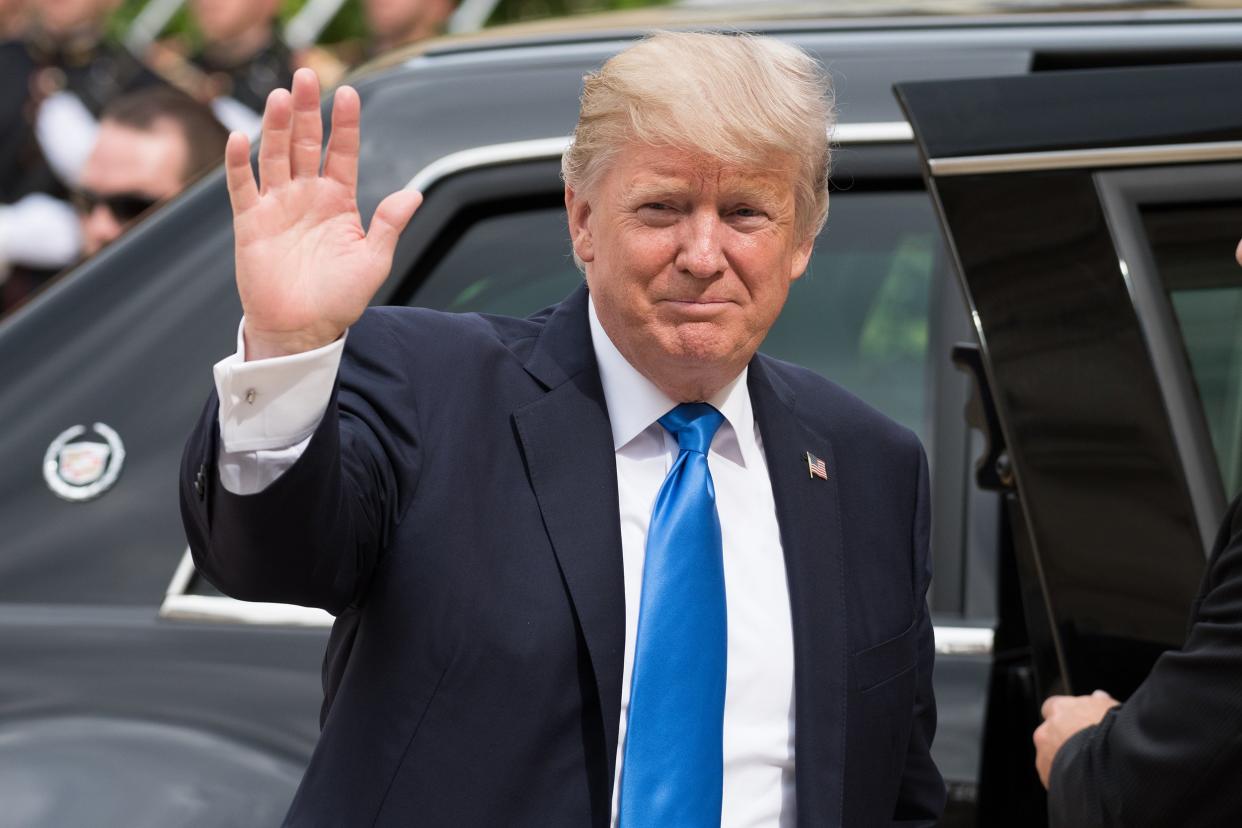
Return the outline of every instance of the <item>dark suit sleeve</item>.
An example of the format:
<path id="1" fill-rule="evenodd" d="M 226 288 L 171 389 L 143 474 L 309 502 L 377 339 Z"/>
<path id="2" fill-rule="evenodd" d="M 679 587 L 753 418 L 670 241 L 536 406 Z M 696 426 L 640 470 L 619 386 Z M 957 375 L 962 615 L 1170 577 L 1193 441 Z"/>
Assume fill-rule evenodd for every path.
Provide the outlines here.
<path id="1" fill-rule="evenodd" d="M 234 495 L 220 486 L 217 465 L 219 434 L 216 397 L 213 393 L 184 451 L 180 487 L 183 520 L 195 564 L 208 580 L 228 595 L 245 600 L 284 602 L 323 608 L 335 614 L 362 601 L 371 576 L 392 531 L 403 514 L 418 479 L 419 443 L 414 394 L 402 369 L 409 357 L 383 320 L 370 311 L 350 331 L 336 387 L 322 421 L 298 461 L 261 493 Z"/>
<path id="2" fill-rule="evenodd" d="M 1235 781 L 1242 764 L 1242 513 L 1236 501 L 1220 532 L 1194 613 L 1188 639 L 1181 650 L 1164 654 L 1143 683 L 1125 704 L 1107 714 L 1100 724 L 1080 732 L 1066 742 L 1055 756 L 1050 779 L 1049 803 L 1050 821 L 1053 826 L 1221 826 L 1242 824 L 1242 788 Z"/>
<path id="3" fill-rule="evenodd" d="M 935 654 L 934 633 L 926 600 L 926 592 L 930 584 L 931 568 L 929 548 L 930 536 L 930 505 L 927 461 L 921 446 L 916 443 L 917 459 L 917 486 L 912 538 L 912 563 L 914 573 L 918 663 L 914 716 L 897 804 L 894 814 L 894 825 L 911 826 L 933 826 L 939 819 L 945 806 L 946 792 L 942 777 L 932 759 L 930 751 L 936 727 L 937 715 L 932 683 Z"/>

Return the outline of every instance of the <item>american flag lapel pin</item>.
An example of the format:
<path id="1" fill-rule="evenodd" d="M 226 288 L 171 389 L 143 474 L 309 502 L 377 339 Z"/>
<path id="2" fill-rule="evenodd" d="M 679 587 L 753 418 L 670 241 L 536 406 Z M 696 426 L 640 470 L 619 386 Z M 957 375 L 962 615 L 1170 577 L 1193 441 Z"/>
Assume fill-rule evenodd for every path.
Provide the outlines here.
<path id="1" fill-rule="evenodd" d="M 819 478 L 827 481 L 828 476 L 825 462 L 821 459 L 806 451 L 806 458 L 809 474 L 811 478 Z"/>

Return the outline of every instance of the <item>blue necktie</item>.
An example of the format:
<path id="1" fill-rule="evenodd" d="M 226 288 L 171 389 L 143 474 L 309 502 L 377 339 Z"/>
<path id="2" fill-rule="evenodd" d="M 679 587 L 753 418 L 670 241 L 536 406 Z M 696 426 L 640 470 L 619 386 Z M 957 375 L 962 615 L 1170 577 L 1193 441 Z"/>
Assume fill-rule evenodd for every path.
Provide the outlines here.
<path id="1" fill-rule="evenodd" d="M 657 496 L 648 531 L 620 795 L 620 828 L 720 828 L 723 766 L 722 736 L 727 650 L 725 593 L 720 526 L 715 504 L 715 491 L 705 455 L 724 416 L 706 403 L 680 404 L 658 421 L 677 438 L 680 451 Z"/>

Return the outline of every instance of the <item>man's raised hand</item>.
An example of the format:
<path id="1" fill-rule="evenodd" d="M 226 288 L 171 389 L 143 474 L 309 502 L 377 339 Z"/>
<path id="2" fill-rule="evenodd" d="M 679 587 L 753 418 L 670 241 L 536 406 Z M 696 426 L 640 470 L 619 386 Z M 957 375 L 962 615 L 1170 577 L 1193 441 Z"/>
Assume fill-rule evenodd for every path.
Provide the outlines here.
<path id="1" fill-rule="evenodd" d="M 336 91 L 332 111 L 330 139 L 320 172 L 322 137 L 318 79 L 312 70 L 302 68 L 295 73 L 291 91 L 273 90 L 265 106 L 259 150 L 259 184 L 251 173 L 249 141 L 242 133 L 231 134 L 226 151 L 227 183 L 234 217 L 236 278 L 245 317 L 246 358 L 250 360 L 303 352 L 332 342 L 361 315 L 388 274 L 398 237 L 421 202 L 421 194 L 403 190 L 390 194 L 377 206 L 368 232 L 364 232 L 356 201 L 357 168 L 360 139 L 360 100 L 355 90 L 345 85 Z"/>

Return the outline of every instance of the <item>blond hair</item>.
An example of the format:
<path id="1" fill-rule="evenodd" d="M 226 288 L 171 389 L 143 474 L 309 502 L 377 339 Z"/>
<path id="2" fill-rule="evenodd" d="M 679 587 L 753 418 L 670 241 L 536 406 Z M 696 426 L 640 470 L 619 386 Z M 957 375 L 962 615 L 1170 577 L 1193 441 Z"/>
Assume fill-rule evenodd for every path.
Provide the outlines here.
<path id="1" fill-rule="evenodd" d="M 635 142 L 703 153 L 730 164 L 749 167 L 769 167 L 776 155 L 796 162 L 795 203 L 798 228 L 805 239 L 818 233 L 827 217 L 830 154 L 828 136 L 833 116 L 830 82 L 822 67 L 801 49 L 771 38 L 742 34 L 656 32 L 611 58 L 598 71 L 585 76 L 579 120 L 572 141 L 562 160 L 562 175 L 568 187 L 587 193 L 625 144 Z"/>

